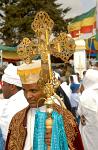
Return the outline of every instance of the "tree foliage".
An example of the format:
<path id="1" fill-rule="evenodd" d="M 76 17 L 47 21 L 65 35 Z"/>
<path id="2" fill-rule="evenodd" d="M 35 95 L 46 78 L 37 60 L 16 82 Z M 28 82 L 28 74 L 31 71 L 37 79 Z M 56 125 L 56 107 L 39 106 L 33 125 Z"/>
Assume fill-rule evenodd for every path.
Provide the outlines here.
<path id="1" fill-rule="evenodd" d="M 1 30 L 2 34 L 2 38 L 8 46 L 9 45 L 16 44 L 25 37 L 32 38 L 34 34 L 33 30 L 31 28 L 31 24 L 35 16 L 38 11 L 43 10 L 47 12 L 54 21 L 55 25 L 54 26 L 53 31 L 55 34 L 61 31 L 66 31 L 67 29 L 66 27 L 67 25 L 63 18 L 70 9 L 68 6 L 66 9 L 61 9 L 60 4 L 57 4 L 57 0 L 5 0 L 1 0 L 0 6 L 1 4 L 2 9 L 5 13 L 5 17 L 3 17 L 5 21 L 5 22 Z"/>

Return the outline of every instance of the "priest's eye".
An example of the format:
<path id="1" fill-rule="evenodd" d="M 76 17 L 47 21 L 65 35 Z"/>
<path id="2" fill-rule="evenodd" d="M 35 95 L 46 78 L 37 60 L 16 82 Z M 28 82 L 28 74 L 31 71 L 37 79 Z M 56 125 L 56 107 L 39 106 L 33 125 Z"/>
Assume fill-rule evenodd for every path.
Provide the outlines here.
<path id="1" fill-rule="evenodd" d="M 37 89 L 36 89 L 29 90 L 33 93 L 37 93 L 39 91 Z"/>
<path id="2" fill-rule="evenodd" d="M 29 93 L 27 92 L 36 93 L 40 90 L 36 89 L 28 89 L 28 90 L 23 88 L 24 93 Z"/>

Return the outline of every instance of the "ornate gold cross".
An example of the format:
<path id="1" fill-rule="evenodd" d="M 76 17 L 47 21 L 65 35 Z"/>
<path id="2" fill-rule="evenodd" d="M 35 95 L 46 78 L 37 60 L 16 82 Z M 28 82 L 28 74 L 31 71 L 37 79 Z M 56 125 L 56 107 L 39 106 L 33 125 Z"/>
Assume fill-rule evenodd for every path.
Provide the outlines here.
<path id="1" fill-rule="evenodd" d="M 65 33 L 60 33 L 58 37 L 54 38 L 51 42 L 51 37 L 52 31 L 54 24 L 53 20 L 52 20 L 46 12 L 42 11 L 38 12 L 31 26 L 33 30 L 34 30 L 36 34 L 36 38 L 35 39 L 31 41 L 27 38 L 24 38 L 22 42 L 18 45 L 18 47 L 17 51 L 23 60 L 27 63 L 31 63 L 32 59 L 32 57 L 39 54 L 41 56 L 42 66 L 45 77 L 51 80 L 52 76 L 51 67 L 50 55 L 54 55 L 56 57 L 60 57 L 65 63 L 69 61 L 68 60 L 74 52 L 75 50 L 75 44 L 74 40 Z"/>

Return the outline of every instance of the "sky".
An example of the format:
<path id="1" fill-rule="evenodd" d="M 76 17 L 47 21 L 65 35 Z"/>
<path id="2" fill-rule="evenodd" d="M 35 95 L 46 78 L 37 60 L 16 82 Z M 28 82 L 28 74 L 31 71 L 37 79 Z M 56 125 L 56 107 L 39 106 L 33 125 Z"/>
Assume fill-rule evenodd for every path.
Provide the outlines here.
<path id="1" fill-rule="evenodd" d="M 82 14 L 86 12 L 92 8 L 96 6 L 96 0 L 57 0 L 58 3 L 62 4 L 62 8 L 64 8 L 71 7 L 72 9 L 66 14 L 65 19 L 72 17 L 74 17 L 78 15 Z"/>

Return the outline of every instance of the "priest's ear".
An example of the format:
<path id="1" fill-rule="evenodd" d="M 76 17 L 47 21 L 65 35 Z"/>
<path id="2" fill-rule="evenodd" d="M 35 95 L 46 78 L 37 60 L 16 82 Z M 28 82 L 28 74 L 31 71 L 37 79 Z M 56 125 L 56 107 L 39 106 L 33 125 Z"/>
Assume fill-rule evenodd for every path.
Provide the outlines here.
<path id="1" fill-rule="evenodd" d="M 17 93 L 18 91 L 22 89 L 22 88 L 17 86 L 13 84 L 10 84 L 9 87 L 12 94 L 13 95 Z"/>

